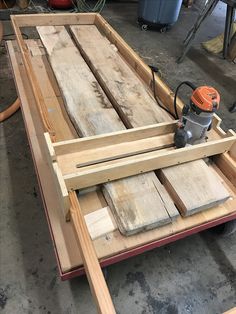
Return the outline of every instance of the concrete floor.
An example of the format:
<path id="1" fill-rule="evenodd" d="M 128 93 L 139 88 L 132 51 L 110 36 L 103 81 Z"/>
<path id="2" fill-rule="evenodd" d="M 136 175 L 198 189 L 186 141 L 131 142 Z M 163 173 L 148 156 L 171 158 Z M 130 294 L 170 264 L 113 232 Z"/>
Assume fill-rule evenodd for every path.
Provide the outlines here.
<path id="1" fill-rule="evenodd" d="M 58 276 L 56 262 L 36 179 L 20 110 L 10 119 L 0 125 L 0 209 L 1 213 L 0 226 L 0 313 L 6 314 L 23 313 L 64 313 L 94 313 L 95 310 L 86 278 L 82 277 L 62 283 Z M 223 238 L 208 232 L 201 233 L 112 266 L 108 268 L 108 285 L 118 313 L 195 314 L 217 314 L 236 306 L 236 234 Z M 173 89 L 181 80 L 189 80 L 197 84 L 211 84 L 220 91 L 222 99 L 220 113 L 225 127 L 236 128 L 236 114 L 229 114 L 227 109 L 236 99 L 236 76 L 235 65 L 216 56 L 209 55 L 200 48 L 200 42 L 218 34 L 223 30 L 225 7 L 221 4 L 204 25 L 185 61 L 179 66 L 175 61 L 181 50 L 181 42 L 197 14 L 196 6 L 189 10 L 183 8 L 179 21 L 172 30 L 165 34 L 154 32 L 143 32 L 137 27 L 136 20 L 137 3 L 133 2 L 110 1 L 102 13 L 112 25 L 147 62 L 159 66 L 163 77 Z M 0 101 L 2 109 L 17 96 L 6 56 L 2 48 L 0 56 Z"/>

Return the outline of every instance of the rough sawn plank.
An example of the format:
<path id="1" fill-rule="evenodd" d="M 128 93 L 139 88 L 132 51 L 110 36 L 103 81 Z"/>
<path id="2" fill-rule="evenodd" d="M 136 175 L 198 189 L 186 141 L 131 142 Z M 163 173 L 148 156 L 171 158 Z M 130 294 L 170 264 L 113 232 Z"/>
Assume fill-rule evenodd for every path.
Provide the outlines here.
<path id="1" fill-rule="evenodd" d="M 129 124 L 133 127 L 138 127 L 162 121 L 171 121 L 171 117 L 157 105 L 155 100 L 148 90 L 132 69 L 128 65 L 121 56 L 114 45 L 104 36 L 99 31 L 95 25 L 75 25 L 70 27 L 77 44 L 83 56 L 108 95 L 113 105 L 118 106 L 123 113 L 129 119 Z M 160 171 L 167 190 L 178 207 L 181 212 L 185 215 L 189 215 L 198 211 L 208 208 L 225 201 L 229 194 L 226 193 L 222 184 L 217 178 L 215 174 L 211 172 L 203 160 L 198 160 L 181 166 L 177 165 Z M 203 182 L 209 182 L 209 188 L 207 193 L 202 193 Z M 224 191 L 222 194 L 215 191 Z M 182 183 L 187 181 L 187 185 Z M 197 180 L 194 178 L 202 178 Z M 214 182 L 214 186 L 210 183 Z"/>
<path id="2" fill-rule="evenodd" d="M 222 181 L 207 165 L 204 161 L 204 163 L 197 161 L 198 162 L 192 161 L 194 162 L 185 163 L 178 166 L 178 173 L 174 172 L 176 168 L 172 169 L 172 167 L 165 168 L 165 176 L 163 176 L 163 183 L 168 190 L 169 190 L 172 197 L 177 205 L 181 210 L 181 214 L 184 216 L 190 215 L 210 207 L 213 207 L 224 201 L 228 199 L 230 195 L 226 188 L 223 186 Z M 184 194 L 184 191 L 188 191 L 189 192 Z M 190 175 L 186 175 L 187 172 Z M 179 182 L 181 181 L 181 187 Z"/>
<path id="3" fill-rule="evenodd" d="M 111 132 L 125 128 L 118 115 L 109 101 L 77 49 L 71 39 L 65 28 L 61 26 L 44 26 L 36 28 L 47 51 L 51 65 L 65 100 L 66 107 L 76 129 L 81 136 L 86 136 Z M 172 215 L 174 206 L 170 198 L 165 189 L 158 191 L 157 179 L 153 172 L 110 183 L 104 185 L 104 190 L 107 200 L 111 200 L 113 212 L 120 212 L 124 210 L 128 210 L 134 218 L 127 226 L 124 220 L 117 220 L 120 230 L 127 235 L 132 234 L 147 228 L 152 228 L 159 225 L 165 224 L 171 221 L 170 215 Z M 178 215 L 177 209 L 174 216 Z M 166 212 L 170 207 L 170 213 Z M 167 198 L 168 202 L 163 201 Z M 162 198 L 163 193 L 165 194 Z"/>

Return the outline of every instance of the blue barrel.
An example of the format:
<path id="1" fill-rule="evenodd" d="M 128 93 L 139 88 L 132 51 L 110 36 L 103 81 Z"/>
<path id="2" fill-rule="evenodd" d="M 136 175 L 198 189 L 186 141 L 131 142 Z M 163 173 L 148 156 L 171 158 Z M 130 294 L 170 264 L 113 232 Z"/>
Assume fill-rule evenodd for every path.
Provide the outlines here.
<path id="1" fill-rule="evenodd" d="M 181 8 L 182 0 L 139 0 L 138 9 L 138 19 L 140 23 L 145 24 L 152 26 L 170 26 L 174 24 L 178 19 L 180 10 Z"/>

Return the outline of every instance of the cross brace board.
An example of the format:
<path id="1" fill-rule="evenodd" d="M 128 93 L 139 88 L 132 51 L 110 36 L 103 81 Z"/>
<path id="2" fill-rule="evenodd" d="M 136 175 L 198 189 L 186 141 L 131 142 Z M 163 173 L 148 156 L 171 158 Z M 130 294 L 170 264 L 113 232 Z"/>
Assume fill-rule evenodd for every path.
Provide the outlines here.
<path id="1" fill-rule="evenodd" d="M 68 191 L 78 190 L 126 177 L 159 169 L 227 152 L 236 142 L 236 135 L 231 129 L 222 138 L 194 145 L 190 145 L 179 149 L 175 149 L 173 141 L 173 134 L 177 126 L 177 122 L 175 122 L 162 123 L 154 125 L 111 133 L 104 135 L 93 136 L 85 138 L 54 143 L 50 139 L 49 133 L 45 133 L 45 140 L 47 145 L 51 163 L 55 173 L 56 183 L 65 207 L 65 212 L 69 211 L 70 207 L 69 196 Z"/>

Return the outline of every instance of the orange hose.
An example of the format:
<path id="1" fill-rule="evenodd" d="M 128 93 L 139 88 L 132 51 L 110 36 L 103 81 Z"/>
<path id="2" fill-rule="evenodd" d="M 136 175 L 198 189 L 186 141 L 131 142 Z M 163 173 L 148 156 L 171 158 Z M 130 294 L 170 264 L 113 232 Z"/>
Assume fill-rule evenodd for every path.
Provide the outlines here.
<path id="1" fill-rule="evenodd" d="M 20 102 L 19 98 L 17 98 L 14 103 L 10 105 L 7 109 L 2 112 L 0 112 L 0 122 L 2 122 L 14 114 L 20 107 Z M 1 21 L 0 22 L 0 43 L 1 43 L 3 36 L 3 25 Z"/>
<path id="2" fill-rule="evenodd" d="M 7 109 L 2 112 L 0 112 L 0 122 L 2 122 L 14 114 L 20 107 L 20 102 L 19 98 L 17 98 L 14 103 L 7 108 Z"/>

